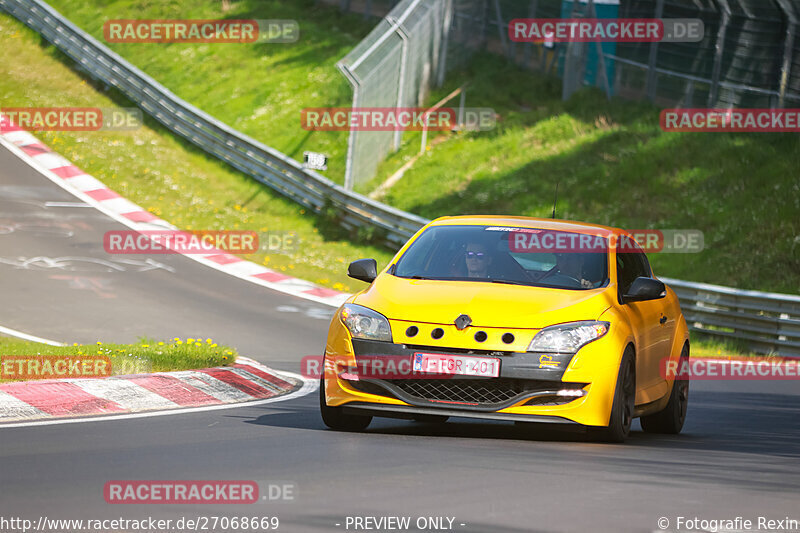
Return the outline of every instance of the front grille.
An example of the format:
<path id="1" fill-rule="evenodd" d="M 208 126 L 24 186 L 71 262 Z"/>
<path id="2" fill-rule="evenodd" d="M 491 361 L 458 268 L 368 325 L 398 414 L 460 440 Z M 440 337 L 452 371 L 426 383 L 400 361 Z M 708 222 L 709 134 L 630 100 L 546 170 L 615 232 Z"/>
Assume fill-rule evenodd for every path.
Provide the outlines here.
<path id="1" fill-rule="evenodd" d="M 411 397 L 423 400 L 438 402 L 453 402 L 480 405 L 502 404 L 526 391 L 519 380 L 501 379 L 421 379 L 419 380 L 386 380 Z"/>

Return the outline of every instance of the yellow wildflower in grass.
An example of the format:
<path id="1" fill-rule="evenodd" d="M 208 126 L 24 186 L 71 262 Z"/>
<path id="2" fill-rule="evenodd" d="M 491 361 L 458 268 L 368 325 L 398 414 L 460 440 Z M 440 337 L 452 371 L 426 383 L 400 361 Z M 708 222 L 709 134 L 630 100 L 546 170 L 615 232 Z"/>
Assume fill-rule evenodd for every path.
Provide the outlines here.
<path id="1" fill-rule="evenodd" d="M 102 342 L 101 341 L 97 341 L 97 345 L 102 345 Z"/>
<path id="2" fill-rule="evenodd" d="M 218 346 L 215 342 L 214 344 L 211 345 L 212 348 L 214 348 Z"/>
<path id="3" fill-rule="evenodd" d="M 207 344 L 211 344 L 213 342 L 211 338 L 207 338 L 206 341 Z"/>
<path id="4" fill-rule="evenodd" d="M 175 343 L 178 345 L 182 345 L 183 343 L 183 341 L 179 340 Z"/>
<path id="5" fill-rule="evenodd" d="M 195 342 L 193 341 L 196 339 L 191 338 L 187 338 L 186 342 L 187 344 L 191 344 Z"/>
<path id="6" fill-rule="evenodd" d="M 149 348 L 149 344 L 143 344 L 142 347 L 145 348 Z"/>
<path id="7" fill-rule="evenodd" d="M 159 341 L 158 344 L 159 346 L 163 346 L 165 343 L 163 341 Z"/>

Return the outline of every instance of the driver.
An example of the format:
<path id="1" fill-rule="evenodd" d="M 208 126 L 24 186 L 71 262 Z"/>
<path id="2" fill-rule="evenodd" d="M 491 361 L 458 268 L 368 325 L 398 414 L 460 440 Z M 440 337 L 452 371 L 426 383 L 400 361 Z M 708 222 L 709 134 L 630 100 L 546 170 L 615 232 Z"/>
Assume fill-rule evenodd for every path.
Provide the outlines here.
<path id="1" fill-rule="evenodd" d="M 555 253 L 556 264 L 547 276 L 548 279 L 559 285 L 570 285 L 578 282 L 582 288 L 594 288 L 594 283 L 584 277 L 584 263 L 585 259 L 584 254 L 580 253 Z"/>
<path id="2" fill-rule="evenodd" d="M 465 247 L 465 260 L 468 276 L 478 278 L 489 278 L 488 269 L 492 262 L 492 258 L 488 252 L 488 248 L 485 244 L 471 240 Z"/>

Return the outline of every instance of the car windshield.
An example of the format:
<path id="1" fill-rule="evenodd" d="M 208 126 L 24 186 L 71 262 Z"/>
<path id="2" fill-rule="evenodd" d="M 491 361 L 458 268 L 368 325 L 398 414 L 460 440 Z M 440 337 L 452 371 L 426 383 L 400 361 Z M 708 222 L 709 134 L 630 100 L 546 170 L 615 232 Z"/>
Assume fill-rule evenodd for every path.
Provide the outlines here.
<path id="1" fill-rule="evenodd" d="M 471 226 L 435 226 L 428 229 L 412 243 L 396 264 L 392 272 L 395 276 L 416 279 L 451 280 L 514 284 L 577 290 L 586 290 L 608 285 L 608 240 L 604 236 L 519 227 Z"/>

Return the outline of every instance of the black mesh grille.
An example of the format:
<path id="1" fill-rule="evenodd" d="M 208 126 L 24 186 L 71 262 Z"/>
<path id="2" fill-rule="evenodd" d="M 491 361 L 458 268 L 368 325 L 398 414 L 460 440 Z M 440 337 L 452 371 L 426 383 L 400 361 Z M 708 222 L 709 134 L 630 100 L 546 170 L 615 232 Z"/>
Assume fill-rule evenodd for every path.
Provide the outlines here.
<path id="1" fill-rule="evenodd" d="M 482 380 L 456 379 L 422 379 L 420 380 L 394 380 L 390 382 L 410 396 L 430 401 L 453 402 L 482 405 L 503 403 L 526 391 L 517 380 L 497 379 Z"/>

